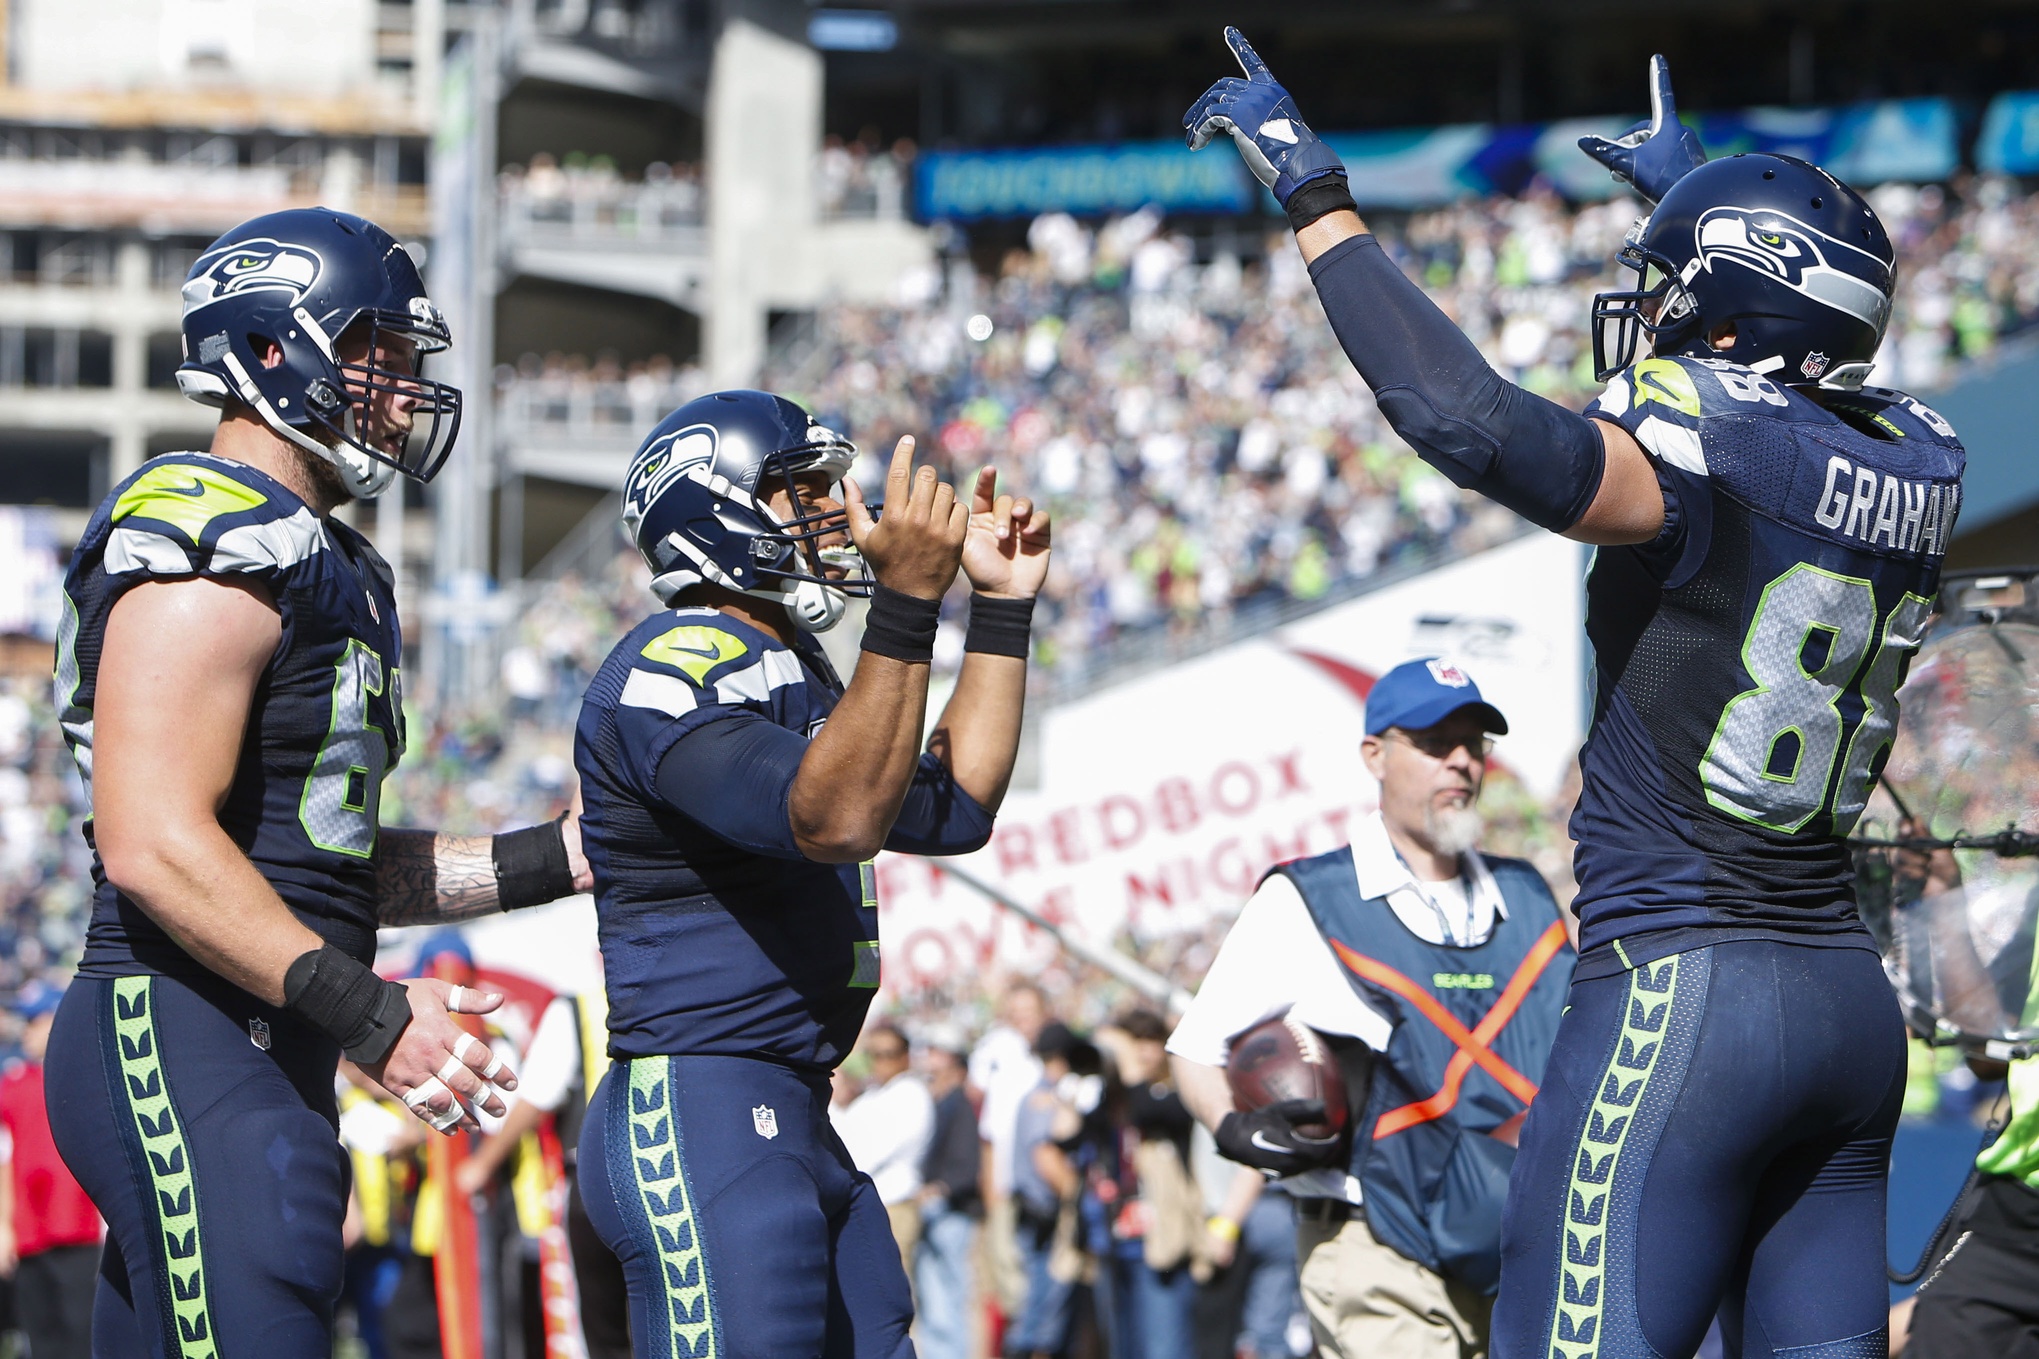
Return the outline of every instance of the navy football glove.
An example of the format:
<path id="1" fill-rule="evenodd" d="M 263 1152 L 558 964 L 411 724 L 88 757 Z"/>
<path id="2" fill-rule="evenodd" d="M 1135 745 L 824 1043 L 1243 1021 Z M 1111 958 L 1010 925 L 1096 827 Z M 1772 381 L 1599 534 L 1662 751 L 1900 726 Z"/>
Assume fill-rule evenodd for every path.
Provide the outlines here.
<path id="1" fill-rule="evenodd" d="M 1653 207 L 1679 178 L 1706 162 L 1707 157 L 1696 134 L 1677 119 L 1667 61 L 1657 54 L 1650 61 L 1652 116 L 1646 123 L 1638 123 L 1621 137 L 1611 141 L 1596 135 L 1579 138 L 1581 149 L 1611 170 L 1617 180 L 1633 185 Z"/>
<path id="2" fill-rule="evenodd" d="M 1220 79 L 1188 110 L 1183 121 L 1190 150 L 1200 150 L 1220 132 L 1229 132 L 1252 173 L 1285 207 L 1292 194 L 1306 182 L 1331 174 L 1345 175 L 1343 163 L 1302 121 L 1292 99 L 1236 27 L 1226 27 L 1225 38 L 1247 77 Z"/>
<path id="3" fill-rule="evenodd" d="M 1282 1176 L 1328 1166 L 1336 1160 L 1342 1145 L 1340 1137 L 1308 1137 L 1298 1131 L 1296 1124 L 1321 1122 L 1327 1113 L 1321 1100 L 1286 1100 L 1252 1112 L 1232 1111 L 1226 1113 L 1213 1134 L 1222 1155 L 1235 1161 Z"/>

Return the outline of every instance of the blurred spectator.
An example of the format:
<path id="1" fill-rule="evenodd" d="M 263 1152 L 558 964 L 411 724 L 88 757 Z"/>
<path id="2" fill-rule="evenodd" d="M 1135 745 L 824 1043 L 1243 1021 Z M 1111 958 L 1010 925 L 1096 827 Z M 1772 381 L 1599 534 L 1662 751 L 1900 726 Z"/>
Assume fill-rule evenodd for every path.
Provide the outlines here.
<path id="1" fill-rule="evenodd" d="M 816 163 L 816 185 L 822 219 L 863 219 L 902 220 L 907 214 L 906 194 L 911 181 L 911 168 L 918 151 L 913 142 L 901 138 L 888 150 L 880 150 L 875 132 L 868 131 L 854 142 L 846 143 L 838 136 L 828 135 Z"/>
<path id="2" fill-rule="evenodd" d="M 0 1176 L 0 1271 L 14 1277 L 17 1320 L 34 1359 L 88 1359 L 94 1294 L 97 1283 L 102 1227 L 97 1211 L 55 1150 L 44 1102 L 43 1055 L 62 990 L 39 980 L 20 991 L 15 1008 L 24 1023 L 21 1060 L 0 1076 L 0 1133 L 4 1133 L 5 1173 Z"/>
<path id="3" fill-rule="evenodd" d="M 512 235 L 525 231 L 565 232 L 583 238 L 620 237 L 657 240 L 683 228 L 699 229 L 704 219 L 704 200 L 699 167 L 652 162 L 637 179 L 625 179 L 610 156 L 569 153 L 562 160 L 538 151 L 527 165 L 507 165 L 498 176 L 499 200 L 505 231 Z"/>
<path id="4" fill-rule="evenodd" d="M 1033 1046 L 1042 1070 L 1039 1084 L 1020 1104 L 1016 1124 L 1012 1186 L 1017 1250 L 1025 1280 L 1021 1302 L 1005 1333 L 1004 1352 L 1013 1359 L 1048 1359 L 1061 1354 L 1071 1338 L 1079 1283 L 1085 1281 L 1077 1235 L 1077 1196 L 1081 1183 L 1078 1171 L 1058 1142 L 1080 1136 L 1084 1115 L 1096 1109 L 1100 1090 L 1098 1049 L 1058 1021 L 1042 1026 Z"/>
<path id="5" fill-rule="evenodd" d="M 1101 1285 L 1113 1359 L 1180 1359 L 1194 1353 L 1193 1315 L 1199 1276 L 1208 1277 L 1210 1265 L 1201 1195 L 1188 1171 L 1192 1117 L 1170 1084 L 1165 1048 L 1169 1025 L 1159 1014 L 1140 1008 L 1099 1034 L 1112 1053 L 1114 1077 L 1106 1104 L 1105 1138 L 1088 1176 L 1090 1193 L 1097 1199 L 1110 1239 Z"/>
<path id="6" fill-rule="evenodd" d="M 922 1167 L 920 1248 L 913 1264 L 917 1306 L 916 1330 L 920 1354 L 927 1359 L 971 1359 L 976 1246 L 982 1203 L 979 1186 L 983 1158 L 976 1117 L 966 1085 L 965 1044 L 960 1030 L 951 1025 L 923 1037 L 924 1067 L 929 1092 L 935 1102 L 933 1132 Z"/>
<path id="7" fill-rule="evenodd" d="M 1035 1045 L 1049 1014 L 1041 988 L 1030 982 L 1013 984 L 1002 996 L 999 1022 L 986 1032 L 971 1053 L 968 1070 L 969 1082 L 982 1096 L 978 1127 L 984 1150 L 981 1181 L 985 1202 L 985 1279 L 1002 1313 L 1009 1319 L 1019 1316 L 1027 1280 L 1016 1236 L 1018 1229 L 1014 1197 L 1017 1126 L 1021 1105 L 1042 1081 L 1042 1066 L 1035 1054 Z"/>
<path id="8" fill-rule="evenodd" d="M 846 1105 L 831 1106 L 831 1118 L 856 1167 L 870 1176 L 891 1221 L 894 1237 L 909 1275 L 913 1272 L 921 1228 L 919 1197 L 922 1186 L 922 1166 L 935 1131 L 935 1106 L 927 1086 L 911 1070 L 909 1042 L 900 1026 L 882 1020 L 868 1028 L 862 1044 L 871 1077 L 862 1091 Z"/>

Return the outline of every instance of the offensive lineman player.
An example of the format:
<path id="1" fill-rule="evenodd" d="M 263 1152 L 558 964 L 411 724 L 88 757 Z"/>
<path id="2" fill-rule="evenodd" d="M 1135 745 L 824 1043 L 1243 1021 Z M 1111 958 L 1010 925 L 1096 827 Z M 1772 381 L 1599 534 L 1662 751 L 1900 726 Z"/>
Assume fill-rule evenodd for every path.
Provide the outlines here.
<path id="1" fill-rule="evenodd" d="M 707 395 L 677 409 L 646 437 L 624 480 L 624 522 L 650 566 L 663 609 L 618 644 L 588 687 L 576 741 L 608 988 L 611 1066 L 586 1117 L 578 1163 L 592 1223 L 626 1267 L 634 1351 L 647 1359 L 814 1359 L 910 1357 L 911 1298 L 885 1210 L 869 1178 L 857 1171 L 827 1119 L 830 1073 L 852 1047 L 880 980 L 873 858 L 881 848 L 924 854 L 968 853 L 987 841 L 1017 755 L 1033 602 L 1049 564 L 1049 517 L 1025 500 L 995 494 L 995 473 L 982 471 L 967 505 L 926 466 L 914 474 L 910 437 L 894 450 L 881 520 L 845 476 L 856 449 L 781 396 L 736 390 Z M 953 693 L 920 753 L 938 604 L 961 564 L 974 590 L 964 660 Z M 858 666 L 845 688 L 811 635 L 838 622 L 850 592 L 871 595 Z M 844 577 L 852 543 L 871 579 Z"/>
<path id="2" fill-rule="evenodd" d="M 1342 167 L 1236 29 L 1226 34 L 1248 78 L 1219 80 L 1184 118 L 1193 150 L 1225 131 L 1284 205 L 1336 335 L 1397 431 L 1431 465 L 1544 527 L 1601 547 L 1587 589 L 1598 693 L 1575 818 L 1581 962 L 1512 1180 L 1493 1333 L 1494 1359 L 1690 1355 L 1718 1307 L 1731 1354 L 1848 1359 L 1885 1354 L 1885 1172 L 1904 1079 L 1903 1026 L 1868 935 L 1856 918 L 1844 841 L 1891 746 L 1898 688 L 1919 641 L 1959 503 L 1964 452 L 1941 417 L 1903 393 L 1862 386 L 1889 316 L 1894 255 L 1881 224 L 1858 194 L 1816 167 L 1784 156 L 1741 155 L 1710 163 L 1676 119 L 1662 58 L 1652 61 L 1654 119 L 1616 142 L 1587 137 L 1581 145 L 1656 205 L 1619 254 L 1640 287 L 1595 301 L 1595 348 L 1605 392 L 1583 417 L 1508 385 L 1387 256 L 1356 214 Z"/>
<path id="3" fill-rule="evenodd" d="M 67 573 L 57 675 L 61 721 L 91 795 L 96 891 L 85 953 L 49 1040 L 47 1097 L 58 1148 L 109 1222 L 92 1330 L 95 1356 L 205 1359 L 330 1353 L 332 1309 L 342 1286 L 347 1159 L 337 1140 L 334 1074 L 342 1050 L 439 1131 L 474 1126 L 467 1103 L 498 1110 L 515 1077 L 448 1015 L 490 1011 L 500 1000 L 435 981 L 383 982 L 371 970 L 377 926 L 455 919 L 561 896 L 574 885 L 569 826 L 559 821 L 486 840 L 378 827 L 379 783 L 403 748 L 399 633 L 388 565 L 333 510 L 387 489 L 398 472 L 427 481 L 443 462 L 458 428 L 459 392 L 419 375 L 419 358 L 450 338 L 404 249 L 382 229 L 349 214 L 310 208 L 257 217 L 215 241 L 184 283 L 182 391 L 223 412 L 210 450 L 157 457 L 111 492 L 90 520 Z"/>

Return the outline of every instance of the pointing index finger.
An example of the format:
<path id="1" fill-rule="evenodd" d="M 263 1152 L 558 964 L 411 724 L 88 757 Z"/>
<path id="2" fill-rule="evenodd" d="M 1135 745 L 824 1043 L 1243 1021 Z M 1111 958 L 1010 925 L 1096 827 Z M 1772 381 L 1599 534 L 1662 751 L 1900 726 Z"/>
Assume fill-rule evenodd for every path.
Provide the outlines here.
<path id="1" fill-rule="evenodd" d="M 1650 131 L 1655 132 L 1676 121 L 1676 112 L 1667 60 L 1660 54 L 1652 56 L 1650 64 L 1652 117 Z"/>
<path id="2" fill-rule="evenodd" d="M 903 506 L 908 502 L 911 492 L 912 466 L 915 441 L 912 435 L 901 436 L 895 447 L 886 477 L 887 500 Z"/>
<path id="3" fill-rule="evenodd" d="M 1273 78 L 1267 66 L 1236 26 L 1228 26 L 1225 30 L 1225 39 L 1249 80 L 1271 82 Z"/>

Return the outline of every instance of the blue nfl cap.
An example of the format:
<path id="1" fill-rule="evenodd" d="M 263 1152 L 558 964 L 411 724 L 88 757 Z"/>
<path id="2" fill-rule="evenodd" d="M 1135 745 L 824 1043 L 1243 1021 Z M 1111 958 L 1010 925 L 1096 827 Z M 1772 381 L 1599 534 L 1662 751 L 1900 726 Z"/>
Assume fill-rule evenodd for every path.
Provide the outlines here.
<path id="1" fill-rule="evenodd" d="M 1465 708 L 1472 707 L 1486 732 L 1507 735 L 1508 725 L 1502 714 L 1486 701 L 1468 673 L 1447 658 L 1431 657 L 1404 662 L 1380 677 L 1367 697 L 1365 708 L 1365 732 L 1377 736 L 1393 726 L 1412 731 L 1428 728 Z"/>

